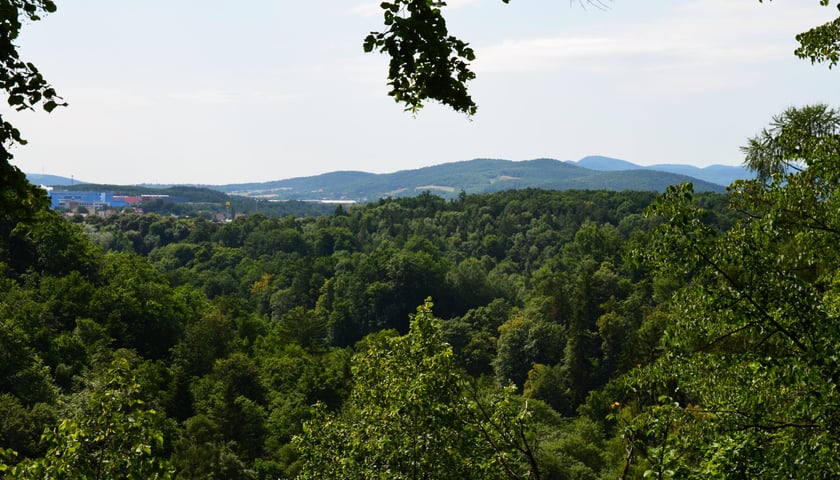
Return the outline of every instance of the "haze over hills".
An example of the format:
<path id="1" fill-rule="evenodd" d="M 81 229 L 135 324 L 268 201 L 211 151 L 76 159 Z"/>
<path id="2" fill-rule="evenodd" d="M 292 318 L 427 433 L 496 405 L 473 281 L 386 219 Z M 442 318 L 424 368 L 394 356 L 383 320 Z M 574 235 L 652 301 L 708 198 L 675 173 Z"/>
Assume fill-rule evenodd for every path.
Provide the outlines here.
<path id="1" fill-rule="evenodd" d="M 592 170 L 605 171 L 614 171 L 643 169 L 674 173 L 688 176 L 727 187 L 736 180 L 752 178 L 752 174 L 743 166 L 712 165 L 702 168 L 690 165 L 680 164 L 660 164 L 649 166 L 642 166 L 626 161 L 603 156 L 587 156 L 576 162 L 569 162 Z"/>
<path id="2" fill-rule="evenodd" d="M 561 161 L 547 158 L 522 161 L 491 159 L 475 159 L 383 174 L 376 174 L 358 171 L 336 171 L 314 176 L 255 183 L 219 185 L 205 187 L 232 195 L 259 197 L 275 200 L 302 200 L 366 202 L 385 197 L 411 196 L 427 191 L 448 198 L 454 198 L 462 191 L 469 194 L 486 193 L 510 189 L 537 188 L 561 190 L 572 189 L 637 190 L 664 191 L 667 186 L 689 181 L 694 183 L 696 191 L 725 192 L 725 186 L 738 179 L 750 178 L 751 174 L 744 168 L 718 165 L 702 168 L 685 165 L 670 165 L 640 166 L 623 160 L 600 156 L 589 156 L 577 161 Z M 79 181 L 48 175 L 27 174 L 32 183 L 59 186 L 84 183 Z"/>
<path id="3" fill-rule="evenodd" d="M 333 172 L 321 175 L 258 183 L 234 184 L 212 187 L 234 195 L 261 196 L 277 199 L 371 201 L 382 197 L 411 196 L 427 191 L 449 198 L 454 198 L 462 191 L 470 194 L 522 188 L 632 190 L 664 191 L 667 186 L 689 181 L 694 183 L 696 191 L 722 192 L 733 180 L 751 178 L 749 172 L 742 167 L 712 166 L 703 169 L 686 165 L 640 166 L 623 160 L 592 156 L 573 163 L 550 159 L 516 161 L 492 159 L 478 159 L 449 163 L 386 174 L 375 174 L 353 171 Z"/>
<path id="4" fill-rule="evenodd" d="M 35 185 L 56 186 L 66 186 L 89 183 L 71 178 L 61 176 L 46 174 L 41 174 L 25 173 L 29 182 Z"/>

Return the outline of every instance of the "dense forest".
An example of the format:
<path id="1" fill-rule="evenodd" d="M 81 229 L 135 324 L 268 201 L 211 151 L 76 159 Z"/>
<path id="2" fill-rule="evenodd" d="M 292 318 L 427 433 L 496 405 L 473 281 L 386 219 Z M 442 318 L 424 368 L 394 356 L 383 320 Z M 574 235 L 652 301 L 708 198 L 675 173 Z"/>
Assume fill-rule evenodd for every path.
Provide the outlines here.
<path id="1" fill-rule="evenodd" d="M 345 208 L 320 216 L 273 216 L 258 212 L 224 223 L 154 213 L 64 218 L 49 209 L 47 198 L 11 162 L 10 147 L 25 142 L 16 128 L 0 117 L 0 476 L 4 479 L 322 479 L 437 479 L 840 478 L 840 112 L 823 104 L 785 110 L 744 147 L 745 165 L 757 176 L 731 185 L 727 194 L 695 193 L 691 184 L 672 185 L 662 195 L 646 192 L 514 190 L 444 199 L 428 193 Z M 366 37 L 364 49 L 390 54 L 389 93 L 414 113 L 431 99 L 471 115 L 477 109 L 466 89 L 473 53 L 466 43 L 448 34 L 437 2 L 401 0 L 383 3 L 386 30 Z M 21 59 L 15 43 L 22 25 L 56 9 L 53 0 L 21 0 L 0 7 L 0 85 L 11 108 L 52 110 L 66 104 L 32 64 Z M 838 62 L 837 20 L 799 34 L 797 56 L 834 65 Z M 407 4 L 410 16 L 393 15 Z"/>
<path id="2" fill-rule="evenodd" d="M 145 195 L 161 197 L 145 201 L 137 205 L 146 213 L 156 213 L 162 215 L 172 215 L 181 217 L 194 216 L 212 220 L 219 218 L 233 218 L 238 215 L 245 215 L 253 213 L 262 213 L 268 216 L 315 216 L 329 214 L 334 210 L 335 204 L 295 200 L 273 201 L 262 198 L 227 194 L 210 188 L 186 186 L 171 186 L 164 188 L 156 188 L 141 186 L 86 184 L 58 187 L 62 191 L 84 191 L 107 192 L 114 195 L 140 196 Z M 135 211 L 132 207 L 123 207 L 113 209 Z M 87 213 L 98 213 L 86 208 L 82 210 Z M 70 210 L 64 208 L 64 213 L 73 214 Z"/>
<path id="3" fill-rule="evenodd" d="M 323 443 L 324 415 L 361 415 L 363 395 L 386 401 L 374 388 L 396 389 L 393 395 L 407 395 L 424 372 L 408 373 L 429 355 L 444 355 L 446 382 L 448 392 L 429 390 L 424 400 L 458 405 L 467 400 L 496 409 L 495 397 L 506 396 L 514 419 L 528 406 L 528 441 L 544 479 L 612 472 L 623 466 L 623 446 L 608 443 L 616 434 L 614 422 L 606 422 L 603 398 L 590 395 L 641 360 L 654 357 L 660 328 L 649 314 L 671 287 L 653 279 L 631 254 L 660 220 L 642 214 L 655 197 L 653 193 L 522 190 L 445 200 L 430 194 L 339 209 L 330 216 L 274 218 L 256 214 L 225 223 L 128 213 L 70 223 L 45 210 L 30 225 L 17 225 L 4 248 L 2 399 L 6 413 L 0 431 L 3 447 L 18 452 L 8 462 L 57 456 L 51 449 L 67 449 L 67 435 L 77 436 L 87 462 L 100 461 L 115 469 L 133 447 L 100 437 L 109 430 L 128 432 L 119 439 L 146 445 L 135 461 L 154 461 L 180 478 L 292 478 L 299 472 L 323 478 L 324 459 L 307 456 L 334 449 Z M 726 230 L 735 217 L 724 210 L 725 196 L 704 193 L 709 223 Z M 401 335 L 430 343 L 431 352 L 401 352 Z M 423 307 L 413 318 L 435 323 L 431 331 L 413 331 L 409 317 Z M 412 402 L 395 398 L 382 407 L 396 409 Z M 440 426 L 420 424 L 436 439 Z M 450 422 L 445 428 L 459 428 L 459 419 L 435 419 Z M 103 417 L 112 408 L 126 417 Z M 501 453 L 484 447 L 487 459 Z M 528 465 L 516 456 L 513 468 Z M 305 426 L 319 430 L 307 437 Z M 40 439 L 45 429 L 53 440 Z"/>
<path id="4" fill-rule="evenodd" d="M 837 112 L 820 105 L 786 111 L 748 146 L 747 164 L 758 178 L 733 184 L 729 194 L 694 194 L 690 184 L 672 187 L 664 194 L 637 192 L 518 190 L 445 199 L 429 194 L 337 209 L 330 216 L 272 217 L 257 213 L 228 222 L 135 213 L 65 219 L 46 208 L 36 188 L 18 209 L 6 209 L 0 223 L 0 370 L 0 471 L 7 478 L 579 478 L 832 478 L 838 474 L 838 295 Z M 825 134 L 801 126 L 829 125 Z"/>

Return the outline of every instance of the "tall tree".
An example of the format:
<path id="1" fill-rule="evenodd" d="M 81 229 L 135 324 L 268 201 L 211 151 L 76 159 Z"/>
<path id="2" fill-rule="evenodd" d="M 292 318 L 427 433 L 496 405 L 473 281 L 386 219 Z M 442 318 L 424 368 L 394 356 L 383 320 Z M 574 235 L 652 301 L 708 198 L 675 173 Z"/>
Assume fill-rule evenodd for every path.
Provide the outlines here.
<path id="1" fill-rule="evenodd" d="M 7 103 L 16 110 L 34 110 L 37 106 L 48 112 L 65 103 L 55 90 L 43 77 L 33 63 L 21 60 L 16 43 L 23 24 L 27 22 L 40 20 L 41 16 L 56 10 L 56 4 L 51 0 L 4 0 L 0 5 L 0 90 L 4 91 L 7 97 Z M 30 185 L 19 168 L 11 164 L 12 156 L 10 150 L 15 144 L 26 144 L 19 130 L 0 115 L 0 238 L 5 238 L 18 221 L 31 219 L 35 212 L 47 206 L 45 192 Z"/>
<path id="2" fill-rule="evenodd" d="M 840 59 L 840 15 L 835 19 L 796 35 L 796 39 L 800 45 L 794 52 L 799 58 L 808 59 L 813 63 L 828 63 L 830 68 L 836 65 Z M 828 8 L 831 4 L 831 0 L 819 0 L 820 5 Z M 836 5 L 837 9 L 840 10 L 840 1 Z"/>
<path id="3" fill-rule="evenodd" d="M 510 399 L 510 391 L 499 401 L 491 405 L 469 399 L 465 385 L 455 367 L 451 348 L 443 340 L 439 323 L 431 312 L 432 303 L 428 301 L 412 316 L 410 333 L 399 337 L 376 337 L 354 359 L 352 368 L 354 386 L 343 413 L 333 414 L 320 407 L 314 420 L 304 425 L 304 433 L 295 440 L 304 461 L 300 478 L 388 478 L 393 479 L 446 478 L 539 478 L 534 452 L 525 434 L 527 412 Z"/>
<path id="4" fill-rule="evenodd" d="M 425 101 L 437 101 L 467 115 L 476 114 L 477 106 L 469 93 L 467 83 L 475 78 L 475 74 L 470 68 L 470 64 L 477 56 L 468 43 L 449 33 L 442 10 L 448 4 L 441 0 L 395 0 L 382 2 L 385 31 L 371 32 L 364 40 L 364 51 L 386 53 L 390 58 L 388 76 L 389 94 L 396 102 L 404 104 L 406 110 L 415 113 L 421 109 Z M 832 68 L 840 59 L 840 15 L 838 18 L 797 35 L 796 39 L 800 44 L 795 53 L 798 57 L 809 59 L 814 63 L 825 62 Z M 605 0 L 570 0 L 570 4 L 589 5 L 604 9 L 607 5 Z M 819 0 L 820 6 L 830 6 L 831 0 Z M 506 5 L 511 0 L 502 0 Z M 840 11 L 840 1 L 836 6 Z"/>
<path id="5" fill-rule="evenodd" d="M 682 478 L 836 478 L 840 473 L 837 446 L 840 441 L 840 299 L 840 166 L 840 113 L 823 105 L 789 109 L 774 119 L 770 127 L 751 140 L 745 150 L 748 166 L 759 174 L 755 180 L 735 182 L 732 188 L 732 207 L 741 211 L 744 218 L 724 234 L 703 223 L 703 211 L 693 206 L 690 186 L 671 187 L 653 211 L 669 220 L 657 232 L 650 253 L 653 267 L 666 275 L 682 275 L 690 280 L 668 304 L 669 320 L 664 335 L 665 354 L 654 364 L 631 375 L 632 398 L 637 405 L 653 403 L 626 431 L 648 462 L 647 468 L 661 478 L 670 474 Z"/>
<path id="6" fill-rule="evenodd" d="M 467 83 L 476 77 L 468 64 L 475 59 L 475 53 L 468 43 L 449 33 L 442 10 L 448 3 L 440 0 L 396 0 L 382 3 L 385 32 L 372 32 L 365 38 L 364 47 L 366 52 L 376 51 L 388 54 L 390 58 L 388 77 L 389 93 L 396 102 L 404 104 L 406 110 L 416 114 L 427 100 L 437 101 L 467 115 L 476 114 L 477 106 L 468 91 Z M 582 3 L 603 6 L 601 0 L 578 0 Z M 501 0 L 507 4 L 511 0 Z"/>
<path id="7" fill-rule="evenodd" d="M 78 417 L 62 420 L 57 427 L 47 430 L 41 440 L 49 447 L 44 457 L 32 459 L 25 459 L 16 465 L 5 465 L 0 458 L 0 472 L 4 472 L 7 479 L 62 479 L 73 478 L 96 479 L 163 479 L 171 476 L 168 464 L 160 455 L 164 440 L 163 429 L 163 415 L 144 404 L 140 397 L 140 387 L 127 359 L 119 358 L 108 368 L 104 384 L 91 392 L 89 401 Z"/>

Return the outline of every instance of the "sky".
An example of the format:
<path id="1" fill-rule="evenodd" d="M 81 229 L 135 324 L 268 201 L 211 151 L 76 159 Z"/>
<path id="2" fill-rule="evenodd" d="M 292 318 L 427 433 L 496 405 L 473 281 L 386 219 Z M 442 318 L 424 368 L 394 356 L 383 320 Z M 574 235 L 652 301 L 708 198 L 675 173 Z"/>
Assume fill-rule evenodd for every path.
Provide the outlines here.
<path id="1" fill-rule="evenodd" d="M 70 105 L 50 113 L 3 111 L 30 143 L 13 149 L 14 163 L 26 172 L 61 175 L 93 183 L 220 184 L 269 181 L 346 170 L 386 173 L 476 158 L 577 160 L 588 155 L 606 155 L 639 164 L 737 165 L 742 162 L 741 146 L 786 108 L 820 102 L 840 108 L 840 71 L 795 58 L 795 34 L 836 17 L 835 7 L 820 7 L 818 0 L 643 0 L 606 0 L 606 9 L 558 0 L 450 0 L 444 10 L 450 33 L 470 43 L 477 55 L 470 89 L 479 111 L 473 118 L 432 103 L 414 117 L 387 96 L 387 56 L 363 53 L 362 42 L 367 32 L 382 29 L 378 0 L 147 0 L 141 1 L 75 0 L 58 2 L 58 12 L 26 26 L 18 42 L 23 59 L 34 63 Z"/>

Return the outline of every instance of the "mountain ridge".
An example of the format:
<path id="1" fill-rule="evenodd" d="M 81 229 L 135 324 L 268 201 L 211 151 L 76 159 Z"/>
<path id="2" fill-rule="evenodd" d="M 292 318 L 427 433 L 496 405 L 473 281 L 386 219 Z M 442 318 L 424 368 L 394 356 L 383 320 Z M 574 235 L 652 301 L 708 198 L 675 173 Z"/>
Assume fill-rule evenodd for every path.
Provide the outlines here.
<path id="1" fill-rule="evenodd" d="M 426 190 L 452 199 L 461 192 L 473 194 L 520 188 L 615 190 L 642 190 L 663 191 L 670 185 L 689 181 L 693 182 L 697 191 L 724 192 L 726 186 L 736 179 L 749 178 L 749 173 L 741 167 L 722 167 L 708 170 L 690 166 L 664 165 L 661 170 L 654 166 L 640 166 L 627 161 L 600 156 L 589 156 L 577 161 L 563 161 L 547 158 L 518 161 L 487 158 L 478 158 L 380 174 L 368 174 L 352 171 L 343 172 L 354 174 L 353 181 L 338 183 L 333 182 L 336 172 L 257 183 L 210 186 L 230 194 L 250 196 L 262 196 L 274 199 L 370 201 L 385 197 L 416 195 Z M 720 183 L 708 180 L 700 177 L 717 179 Z"/>
<path id="2" fill-rule="evenodd" d="M 340 170 L 317 175 L 261 182 L 201 186 L 228 194 L 277 200 L 298 200 L 366 202 L 385 197 L 411 196 L 428 191 L 447 198 L 454 198 L 462 192 L 474 194 L 521 188 L 612 190 L 635 190 L 664 191 L 669 185 L 691 181 L 697 191 L 724 192 L 726 185 L 737 179 L 744 179 L 752 177 L 745 168 L 717 165 L 701 168 L 688 165 L 672 164 L 642 166 L 623 160 L 602 156 L 588 156 L 576 161 L 563 161 L 547 158 L 517 161 L 487 158 L 479 158 L 378 174 L 354 170 Z M 38 175 L 27 174 L 34 183 L 45 184 Z M 64 183 L 53 183 L 58 186 L 85 183 L 69 179 Z M 63 177 L 40 175 L 52 179 L 62 179 Z"/>
<path id="3" fill-rule="evenodd" d="M 744 166 L 732 166 L 715 164 L 704 167 L 697 167 L 692 165 L 671 163 L 642 166 L 623 160 L 602 156 L 594 155 L 585 157 L 577 161 L 568 162 L 594 170 L 605 171 L 613 171 L 643 169 L 673 173 L 685 175 L 720 185 L 727 186 L 736 180 L 751 178 L 752 174 Z"/>

